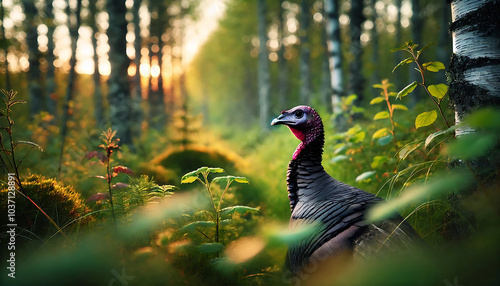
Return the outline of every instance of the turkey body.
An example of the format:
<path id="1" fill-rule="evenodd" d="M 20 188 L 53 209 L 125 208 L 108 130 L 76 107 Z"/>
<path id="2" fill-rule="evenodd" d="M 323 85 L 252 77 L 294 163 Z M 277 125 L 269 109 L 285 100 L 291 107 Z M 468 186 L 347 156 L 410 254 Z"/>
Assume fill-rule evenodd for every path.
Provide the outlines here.
<path id="1" fill-rule="evenodd" d="M 293 230 L 313 223 L 316 229 L 308 236 L 290 245 L 288 250 L 286 266 L 293 275 L 300 277 L 305 268 L 309 271 L 308 264 L 319 263 L 327 259 L 348 253 L 360 257 L 369 258 L 380 252 L 392 252 L 414 247 L 418 236 L 410 225 L 403 221 L 399 215 L 375 224 L 366 222 L 366 212 L 374 205 L 383 202 L 381 198 L 369 193 L 336 180 L 327 173 L 321 164 L 324 141 L 324 130 L 318 114 L 310 107 L 300 106 L 281 114 L 273 123 L 288 125 L 295 135 L 302 141 L 289 164 L 287 178 L 288 194 L 291 208 L 290 229 Z M 302 110 L 298 115 L 303 113 L 309 117 L 302 125 L 292 125 L 288 114 L 294 114 L 298 110 Z M 283 123 L 279 122 L 285 118 L 290 120 Z M 314 134 L 308 134 L 312 129 Z"/>

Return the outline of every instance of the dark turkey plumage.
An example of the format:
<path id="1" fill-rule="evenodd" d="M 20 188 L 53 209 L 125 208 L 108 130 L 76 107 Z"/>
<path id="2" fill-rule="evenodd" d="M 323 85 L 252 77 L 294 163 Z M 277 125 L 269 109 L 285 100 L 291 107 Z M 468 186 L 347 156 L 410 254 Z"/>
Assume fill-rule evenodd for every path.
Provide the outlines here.
<path id="1" fill-rule="evenodd" d="M 311 263 L 317 263 L 349 251 L 354 255 L 368 258 L 379 252 L 396 251 L 413 246 L 418 236 L 412 228 L 398 216 L 378 223 L 372 224 L 367 223 L 365 217 L 367 211 L 370 207 L 384 201 L 374 195 L 338 181 L 327 174 L 321 165 L 324 141 L 324 134 L 323 125 L 320 117 L 315 110 L 307 106 L 299 106 L 284 112 L 273 121 L 272 125 L 284 124 L 288 126 L 297 138 L 301 141 L 288 166 L 287 181 L 291 212 L 290 228 L 294 229 L 305 224 L 316 223 L 319 229 L 300 241 L 289 246 L 286 265 L 293 275 L 300 276 L 305 267 Z"/>

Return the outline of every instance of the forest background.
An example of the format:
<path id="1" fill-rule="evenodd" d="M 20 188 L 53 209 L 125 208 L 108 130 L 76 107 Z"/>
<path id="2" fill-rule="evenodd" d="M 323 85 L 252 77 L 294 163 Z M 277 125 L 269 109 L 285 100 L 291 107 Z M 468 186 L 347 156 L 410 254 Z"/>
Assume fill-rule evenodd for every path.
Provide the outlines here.
<path id="1" fill-rule="evenodd" d="M 331 265 L 342 270 L 316 274 L 313 281 L 357 285 L 370 283 L 470 285 L 498 283 L 499 232 L 498 157 L 499 111 L 486 108 L 498 106 L 498 9 L 497 1 L 357 0 L 230 1 L 202 0 L 96 1 L 74 0 L 1 0 L 0 82 L 5 102 L 2 106 L 2 196 L 0 200 L 2 260 L 10 254 L 10 209 L 16 209 L 15 281 L 9 275 L 9 261 L 2 270 L 2 281 L 21 283 L 41 281 L 55 285 L 82 282 L 93 284 L 217 284 L 287 284 L 292 281 L 282 273 L 287 244 L 303 235 L 285 230 L 290 213 L 286 190 L 286 167 L 298 142 L 286 128 L 271 128 L 270 121 L 283 110 L 305 103 L 318 110 L 326 126 L 325 169 L 335 178 L 385 198 L 391 202 L 372 217 L 375 221 L 396 210 L 413 225 L 428 246 L 410 257 L 391 256 L 375 263 Z M 474 58 L 469 45 L 451 45 L 462 32 L 471 30 L 493 43 Z M 15 197 L 9 196 L 9 181 L 16 182 Z M 481 69 L 474 76 L 466 73 L 470 68 Z"/>

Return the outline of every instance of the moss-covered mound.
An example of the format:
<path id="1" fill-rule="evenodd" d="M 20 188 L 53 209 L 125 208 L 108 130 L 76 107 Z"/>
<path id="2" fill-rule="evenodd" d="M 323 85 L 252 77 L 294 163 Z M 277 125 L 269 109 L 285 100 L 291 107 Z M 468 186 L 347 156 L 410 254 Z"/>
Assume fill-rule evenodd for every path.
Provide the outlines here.
<path id="1" fill-rule="evenodd" d="M 244 160 L 236 154 L 226 149 L 222 149 L 213 147 L 198 145 L 188 145 L 184 147 L 171 147 L 161 154 L 149 162 L 142 168 L 142 172 L 152 176 L 158 184 L 168 184 L 179 185 L 181 177 L 186 173 L 196 169 L 202 166 L 219 167 L 223 168 L 229 173 L 238 173 L 244 165 Z"/>
<path id="2" fill-rule="evenodd" d="M 27 196 L 43 210 L 61 228 L 67 224 L 79 218 L 88 210 L 79 194 L 70 186 L 66 186 L 54 179 L 48 178 L 38 175 L 30 175 L 23 183 L 23 188 Z M 17 224 L 18 242 L 23 239 L 27 241 L 40 241 L 51 236 L 57 232 L 57 228 L 53 226 L 44 214 L 30 201 L 20 193 L 16 191 L 15 201 L 15 223 Z M 7 206 L 8 192 L 7 185 L 0 185 L 0 214 L 7 214 Z M 72 225 L 64 229 L 66 232 L 70 230 Z M 73 225 L 79 224 L 77 220 Z"/>

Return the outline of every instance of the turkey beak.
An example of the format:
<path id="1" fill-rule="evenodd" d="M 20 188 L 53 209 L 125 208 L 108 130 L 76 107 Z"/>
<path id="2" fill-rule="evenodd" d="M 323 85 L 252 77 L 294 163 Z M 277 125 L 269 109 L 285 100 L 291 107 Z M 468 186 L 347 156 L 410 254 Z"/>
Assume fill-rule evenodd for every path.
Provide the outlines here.
<path id="1" fill-rule="evenodd" d="M 286 124 L 287 122 L 286 120 L 282 120 L 287 116 L 285 114 L 281 114 L 281 115 L 272 120 L 271 125 L 275 125 Z"/>

